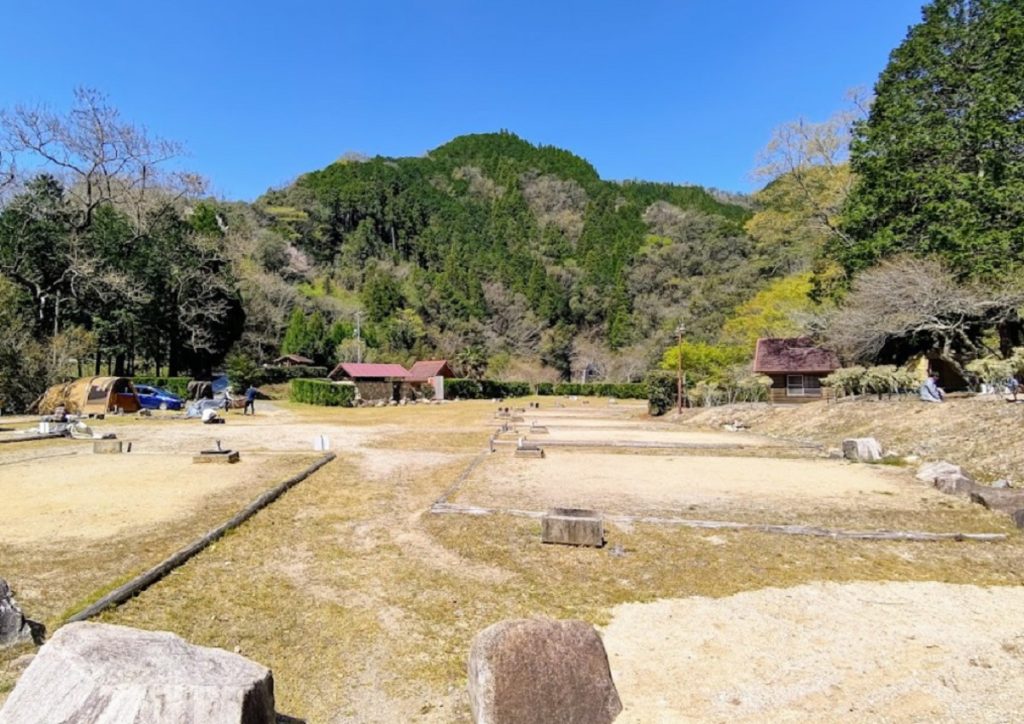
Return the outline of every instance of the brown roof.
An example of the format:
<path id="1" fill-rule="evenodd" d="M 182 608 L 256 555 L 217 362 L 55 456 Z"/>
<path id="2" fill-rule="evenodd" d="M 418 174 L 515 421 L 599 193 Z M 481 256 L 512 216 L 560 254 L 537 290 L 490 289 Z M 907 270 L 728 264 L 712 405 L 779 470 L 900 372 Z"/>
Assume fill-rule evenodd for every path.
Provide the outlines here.
<path id="1" fill-rule="evenodd" d="M 332 380 L 341 377 L 346 377 L 350 379 L 406 379 L 410 373 L 401 365 L 397 364 L 353 363 L 339 363 L 329 375 Z"/>
<path id="2" fill-rule="evenodd" d="M 809 337 L 799 337 L 797 338 L 762 338 L 757 341 L 752 371 L 763 374 L 780 373 L 829 373 L 841 367 L 838 358 L 834 352 L 815 345 Z"/>
<path id="3" fill-rule="evenodd" d="M 279 365 L 289 361 L 297 365 L 313 365 L 314 361 L 313 360 L 298 354 L 289 354 L 280 357 L 274 360 L 274 363 Z"/>
<path id="4" fill-rule="evenodd" d="M 413 381 L 425 381 L 430 378 L 439 376 L 450 378 L 455 376 L 448 364 L 446 360 L 427 360 L 425 361 L 417 361 L 412 367 L 409 372 L 409 378 Z"/>

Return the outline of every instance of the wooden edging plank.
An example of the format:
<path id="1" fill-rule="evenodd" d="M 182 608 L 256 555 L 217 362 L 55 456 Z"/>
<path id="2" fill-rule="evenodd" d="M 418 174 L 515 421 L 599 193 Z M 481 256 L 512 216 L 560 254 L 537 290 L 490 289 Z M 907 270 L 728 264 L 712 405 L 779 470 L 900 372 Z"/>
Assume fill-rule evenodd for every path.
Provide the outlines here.
<path id="1" fill-rule="evenodd" d="M 336 458 L 336 454 L 331 452 L 299 473 L 287 479 L 261 495 L 227 521 L 200 538 L 170 556 L 160 563 L 107 594 L 97 601 L 68 618 L 65 623 L 86 620 L 112 606 L 120 605 L 182 565 L 231 530 L 235 528 L 272 503 L 288 490 Z"/>
<path id="2" fill-rule="evenodd" d="M 621 515 L 604 515 L 604 519 L 611 522 L 628 523 L 645 523 L 657 525 L 670 525 L 693 528 L 727 530 L 747 530 L 774 534 L 795 535 L 829 538 L 840 540 L 869 540 L 927 542 L 950 541 L 997 542 L 1006 540 L 1007 535 L 1002 533 L 938 533 L 918 531 L 894 531 L 888 530 L 854 531 L 795 525 L 754 524 L 737 522 Z M 511 509 L 502 509 L 444 503 L 435 503 L 430 509 L 431 513 L 474 515 L 503 514 L 537 519 L 544 516 L 546 512 Z"/>

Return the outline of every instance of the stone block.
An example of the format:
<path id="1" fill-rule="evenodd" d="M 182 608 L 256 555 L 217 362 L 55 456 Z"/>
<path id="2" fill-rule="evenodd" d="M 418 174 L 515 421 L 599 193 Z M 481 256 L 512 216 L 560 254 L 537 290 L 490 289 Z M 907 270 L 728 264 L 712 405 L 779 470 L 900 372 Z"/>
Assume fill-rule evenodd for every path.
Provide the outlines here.
<path id="1" fill-rule="evenodd" d="M 882 458 L 882 450 L 881 446 L 875 438 L 867 437 L 869 438 L 856 438 L 844 439 L 842 444 L 843 454 L 846 459 L 855 462 L 879 462 Z"/>
<path id="2" fill-rule="evenodd" d="M 119 454 L 123 452 L 123 441 L 119 440 L 95 440 L 93 443 L 93 454 Z"/>
<path id="3" fill-rule="evenodd" d="M 980 485 L 974 485 L 970 493 L 971 500 L 989 509 L 1006 513 L 1012 515 L 1024 507 L 1024 490 L 1004 488 L 996 488 Z"/>
<path id="4" fill-rule="evenodd" d="M 519 458 L 545 458 L 545 454 L 542 448 L 521 448 L 517 447 L 514 453 L 514 457 Z"/>
<path id="5" fill-rule="evenodd" d="M 1012 514 L 1012 518 L 1016 526 L 1020 529 L 1024 529 L 1024 508 L 1023 508 L 1016 511 Z"/>
<path id="6" fill-rule="evenodd" d="M 193 456 L 193 463 L 204 463 L 227 464 L 236 463 L 240 461 L 240 456 L 238 451 L 225 450 L 227 451 L 204 452 Z"/>
<path id="7" fill-rule="evenodd" d="M 97 623 L 79 622 L 63 626 L 32 660 L 0 712 L 1 724 L 48 724 L 55 722 L 201 722 L 208 724 L 271 724 L 275 722 L 273 678 L 269 669 L 239 655 L 217 649 L 194 646 L 175 635 Z"/>
<path id="8" fill-rule="evenodd" d="M 612 678 L 605 649 L 599 635 L 589 623 L 575 620 L 523 619 L 499 622 L 482 631 L 473 641 L 468 664 L 468 688 L 472 714 L 476 724 L 610 724 L 623 709 Z"/>
<path id="9" fill-rule="evenodd" d="M 603 522 L 600 513 L 592 510 L 568 508 L 554 508 L 542 517 L 542 542 L 547 543 L 571 545 L 600 547 L 604 545 Z"/>

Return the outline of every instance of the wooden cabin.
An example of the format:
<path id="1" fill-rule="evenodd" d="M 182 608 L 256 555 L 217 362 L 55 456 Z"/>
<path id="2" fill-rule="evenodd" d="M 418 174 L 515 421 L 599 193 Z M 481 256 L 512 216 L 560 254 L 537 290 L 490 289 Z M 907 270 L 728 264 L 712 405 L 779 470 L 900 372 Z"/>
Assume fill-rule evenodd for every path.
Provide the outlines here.
<path id="1" fill-rule="evenodd" d="M 817 346 L 807 337 L 791 338 L 762 338 L 757 340 L 752 372 L 771 377 L 770 401 L 774 403 L 799 403 L 816 401 L 822 398 L 821 380 L 840 367 L 838 357 L 830 350 Z"/>

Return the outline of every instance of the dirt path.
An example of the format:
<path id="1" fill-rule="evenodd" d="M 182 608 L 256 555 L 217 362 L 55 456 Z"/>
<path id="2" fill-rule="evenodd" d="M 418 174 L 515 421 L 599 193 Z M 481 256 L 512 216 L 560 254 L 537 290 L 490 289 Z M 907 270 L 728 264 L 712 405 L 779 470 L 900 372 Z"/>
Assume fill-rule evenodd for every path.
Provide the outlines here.
<path id="1" fill-rule="evenodd" d="M 767 721 L 1005 722 L 1019 720 L 1021 684 L 1024 679 L 1024 621 L 1015 613 L 1024 610 L 1024 587 L 987 588 L 936 583 L 816 583 L 785 589 L 773 588 L 742 593 L 722 599 L 693 598 L 617 606 L 603 634 L 613 674 L 625 707 L 619 721 L 640 723 L 698 721 L 762 722 Z"/>

